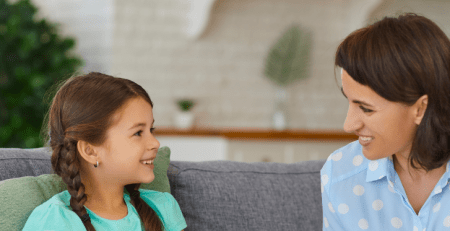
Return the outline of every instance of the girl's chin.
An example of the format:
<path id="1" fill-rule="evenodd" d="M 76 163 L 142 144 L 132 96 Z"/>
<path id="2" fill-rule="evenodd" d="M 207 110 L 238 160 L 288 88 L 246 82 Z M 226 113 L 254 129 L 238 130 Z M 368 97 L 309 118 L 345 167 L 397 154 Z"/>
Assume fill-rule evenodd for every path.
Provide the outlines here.
<path id="1" fill-rule="evenodd" d="M 150 177 L 146 177 L 146 179 L 145 179 L 140 183 L 150 183 L 155 179 L 154 175 Z"/>

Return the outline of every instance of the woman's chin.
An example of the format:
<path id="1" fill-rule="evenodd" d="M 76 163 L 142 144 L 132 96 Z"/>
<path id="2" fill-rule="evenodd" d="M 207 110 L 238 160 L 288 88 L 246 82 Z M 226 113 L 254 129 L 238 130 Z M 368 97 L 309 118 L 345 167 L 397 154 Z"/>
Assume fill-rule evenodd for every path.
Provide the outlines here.
<path id="1" fill-rule="evenodd" d="M 375 160 L 380 159 L 380 155 L 378 155 L 372 152 L 366 150 L 365 151 L 363 147 L 363 151 L 362 151 L 364 156 L 369 160 Z"/>

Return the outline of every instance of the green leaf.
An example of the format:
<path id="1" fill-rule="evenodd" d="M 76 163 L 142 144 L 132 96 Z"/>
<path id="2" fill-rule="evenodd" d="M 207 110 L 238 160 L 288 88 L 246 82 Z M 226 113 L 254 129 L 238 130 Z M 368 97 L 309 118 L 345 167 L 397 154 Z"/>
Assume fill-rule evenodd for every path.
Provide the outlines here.
<path id="1" fill-rule="evenodd" d="M 74 46 L 75 42 L 73 38 L 61 36 L 56 24 L 45 19 L 34 20 L 37 9 L 30 0 L 0 0 L 0 131 L 0 147 L 28 148 L 39 147 L 43 144 L 39 135 L 45 115 L 48 111 L 49 104 L 44 101 L 44 94 L 59 81 L 68 78 L 82 66 L 83 60 L 70 51 Z"/>
<path id="2" fill-rule="evenodd" d="M 311 37 L 309 33 L 300 30 L 298 26 L 294 25 L 288 29 L 271 49 L 266 60 L 265 72 L 265 76 L 275 83 L 280 86 L 285 86 L 297 80 L 302 79 L 307 77 L 308 73 L 310 49 L 311 49 Z"/>

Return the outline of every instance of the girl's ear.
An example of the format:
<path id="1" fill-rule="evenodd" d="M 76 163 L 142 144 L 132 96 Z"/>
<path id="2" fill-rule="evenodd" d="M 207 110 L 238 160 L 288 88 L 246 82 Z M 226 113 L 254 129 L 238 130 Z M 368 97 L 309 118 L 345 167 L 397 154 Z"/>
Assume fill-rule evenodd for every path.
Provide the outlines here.
<path id="1" fill-rule="evenodd" d="M 87 162 L 92 164 L 95 165 L 98 160 L 98 158 L 97 154 L 91 144 L 88 143 L 82 140 L 79 140 L 77 143 L 77 147 L 78 151 L 83 159 Z"/>
<path id="2" fill-rule="evenodd" d="M 413 106 L 414 110 L 414 120 L 417 125 L 420 125 L 422 119 L 424 115 L 427 108 L 428 102 L 428 96 L 426 95 L 424 95 L 420 97 Z"/>

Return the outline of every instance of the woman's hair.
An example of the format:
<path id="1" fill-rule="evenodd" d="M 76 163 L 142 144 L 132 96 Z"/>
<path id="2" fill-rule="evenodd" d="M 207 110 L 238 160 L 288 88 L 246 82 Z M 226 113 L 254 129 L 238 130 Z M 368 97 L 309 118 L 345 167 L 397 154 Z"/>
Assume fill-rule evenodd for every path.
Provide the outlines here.
<path id="1" fill-rule="evenodd" d="M 415 135 L 409 160 L 412 166 L 417 169 L 416 162 L 427 171 L 438 168 L 447 162 L 450 157 L 450 52 L 450 41 L 441 29 L 431 20 L 413 13 L 405 13 L 397 18 L 387 17 L 364 28 L 359 29 L 353 32 L 339 45 L 335 57 L 335 65 L 343 68 L 356 82 L 369 87 L 379 95 L 389 101 L 402 103 L 409 106 L 413 105 L 422 95 L 428 95 L 428 105 L 424 115 Z"/>
<path id="2" fill-rule="evenodd" d="M 49 142 L 53 151 L 51 161 L 53 170 L 67 185 L 68 191 L 71 195 L 70 204 L 73 210 L 80 218 L 87 213 L 84 204 L 88 198 L 85 192 L 85 185 L 81 182 L 80 173 L 80 155 L 77 149 L 77 141 L 82 140 L 94 145 L 103 145 L 107 138 L 107 131 L 115 122 L 112 116 L 121 109 L 128 101 L 139 97 L 146 100 L 153 108 L 153 104 L 146 91 L 140 86 L 132 81 L 94 72 L 87 74 L 88 75 L 72 77 L 60 83 L 62 85 L 56 93 L 51 104 L 48 115 L 48 136 L 45 143 Z M 141 197 L 131 196 L 131 203 L 136 209 L 146 230 L 163 230 L 163 225 L 156 213 Z M 125 185 L 126 190 L 132 195 L 138 190 L 140 184 Z M 90 219 L 83 221 L 87 231 L 95 231 Z"/>

